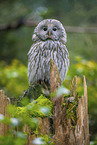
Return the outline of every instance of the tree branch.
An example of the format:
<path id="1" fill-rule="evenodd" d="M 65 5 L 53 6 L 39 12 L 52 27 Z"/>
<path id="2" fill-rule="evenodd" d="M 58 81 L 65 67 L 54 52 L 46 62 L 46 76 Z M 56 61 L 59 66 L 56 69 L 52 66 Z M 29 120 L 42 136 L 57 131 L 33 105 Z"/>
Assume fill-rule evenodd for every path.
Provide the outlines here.
<path id="1" fill-rule="evenodd" d="M 0 25 L 0 31 L 5 31 L 17 29 L 23 26 L 32 27 L 37 25 L 39 23 L 37 22 L 32 22 L 31 20 L 23 19 L 19 19 L 18 21 L 14 22 L 13 22 L 10 24 Z"/>
<path id="2" fill-rule="evenodd" d="M 33 27 L 37 25 L 38 23 L 38 21 L 35 21 L 37 22 L 27 19 L 19 19 L 19 20 L 10 24 L 0 25 L 0 31 L 5 31 L 18 29 L 23 26 L 29 27 Z M 97 27 L 86 27 L 72 26 L 65 26 L 65 28 L 67 32 L 70 32 L 73 33 L 71 32 L 76 33 L 97 33 Z"/>

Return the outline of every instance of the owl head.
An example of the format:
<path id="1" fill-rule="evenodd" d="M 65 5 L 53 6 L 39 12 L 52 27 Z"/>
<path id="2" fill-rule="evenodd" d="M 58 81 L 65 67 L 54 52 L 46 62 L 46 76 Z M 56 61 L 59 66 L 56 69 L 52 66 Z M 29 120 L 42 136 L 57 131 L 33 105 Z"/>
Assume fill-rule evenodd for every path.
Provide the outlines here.
<path id="1" fill-rule="evenodd" d="M 41 41 L 51 40 L 55 41 L 59 41 L 65 43 L 66 43 L 67 39 L 66 33 L 64 28 L 60 21 L 53 19 L 46 19 L 42 21 L 41 21 L 36 27 L 34 31 L 34 33 L 32 37 L 32 39 L 34 42 Z"/>

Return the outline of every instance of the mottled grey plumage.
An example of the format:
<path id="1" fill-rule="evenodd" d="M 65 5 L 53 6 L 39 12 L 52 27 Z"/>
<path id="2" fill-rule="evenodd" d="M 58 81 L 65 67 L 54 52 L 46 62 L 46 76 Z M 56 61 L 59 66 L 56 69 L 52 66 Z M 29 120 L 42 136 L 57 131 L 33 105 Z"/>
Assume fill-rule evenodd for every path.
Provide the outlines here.
<path id="1" fill-rule="evenodd" d="M 28 71 L 29 83 L 31 84 L 40 80 L 44 80 L 44 79 L 49 81 L 50 84 L 50 58 L 54 60 L 55 63 L 58 68 L 60 77 L 62 81 L 64 80 L 68 70 L 69 62 L 69 55 L 65 45 L 66 41 L 66 34 L 65 30 L 63 26 L 58 20 L 52 19 L 47 19 L 42 21 L 41 21 L 37 26 L 34 31 L 34 33 L 32 39 L 34 42 L 34 43 L 31 48 L 29 52 L 28 53 Z"/>

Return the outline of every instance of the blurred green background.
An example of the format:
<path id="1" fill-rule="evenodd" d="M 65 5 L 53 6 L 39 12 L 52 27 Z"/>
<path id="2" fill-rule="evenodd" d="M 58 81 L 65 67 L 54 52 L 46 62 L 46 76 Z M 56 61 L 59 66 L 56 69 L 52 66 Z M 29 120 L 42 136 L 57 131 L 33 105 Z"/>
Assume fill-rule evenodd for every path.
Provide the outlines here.
<path id="1" fill-rule="evenodd" d="M 89 111 L 90 133 L 90 141 L 97 141 L 97 0 L 92 0 L 94 1 L 88 0 L 40 0 L 4 0 L 6 1 L 1 0 L 0 3 L 0 89 L 4 89 L 9 97 L 15 96 L 17 97 L 22 95 L 23 91 L 27 89 L 29 85 L 27 75 L 27 54 L 32 44 L 32 37 L 33 31 L 36 25 L 42 20 L 48 18 L 52 18 L 60 20 L 66 29 L 67 35 L 67 40 L 66 46 L 70 54 L 70 65 L 67 77 L 65 83 L 66 87 L 69 88 L 72 78 L 76 75 L 82 78 L 83 75 L 85 75 L 87 80 L 88 90 L 88 105 Z M 81 27 L 83 31 L 79 31 L 80 27 Z M 89 28 L 87 31 L 83 30 L 85 27 L 85 29 Z"/>

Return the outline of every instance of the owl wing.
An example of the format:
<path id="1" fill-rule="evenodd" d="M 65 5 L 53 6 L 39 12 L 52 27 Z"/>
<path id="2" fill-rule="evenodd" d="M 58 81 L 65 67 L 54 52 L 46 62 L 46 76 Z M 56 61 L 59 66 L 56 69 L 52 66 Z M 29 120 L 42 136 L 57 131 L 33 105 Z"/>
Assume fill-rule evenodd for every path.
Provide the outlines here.
<path id="1" fill-rule="evenodd" d="M 28 53 L 28 72 L 29 82 L 30 84 L 33 83 L 38 80 L 40 76 L 38 74 L 37 76 L 39 69 L 38 71 L 39 63 L 39 57 L 40 59 L 39 54 L 40 56 L 39 49 L 39 44 L 37 43 L 35 44 L 33 44 L 30 49 Z M 39 74 L 41 75 L 40 72 Z"/>
<path id="2" fill-rule="evenodd" d="M 69 54 L 65 45 L 61 43 L 60 43 L 58 44 L 57 45 L 55 49 L 56 49 L 56 50 L 52 52 L 51 58 L 53 59 L 55 63 L 58 68 L 60 77 L 62 81 L 62 83 L 65 78 L 68 70 L 69 62 Z"/>
<path id="3" fill-rule="evenodd" d="M 44 43 L 46 42 L 38 42 L 34 44 L 33 44 L 29 52 L 28 53 L 28 72 L 29 82 L 30 84 L 38 81 L 39 80 L 44 80 L 44 78 L 45 78 L 49 79 L 50 75 L 49 74 L 50 68 L 49 66 L 49 70 L 48 72 L 48 67 L 47 63 L 49 62 L 50 58 L 51 57 L 45 57 L 48 55 L 45 53 L 48 53 L 48 51 L 45 51 L 45 47 Z"/>

